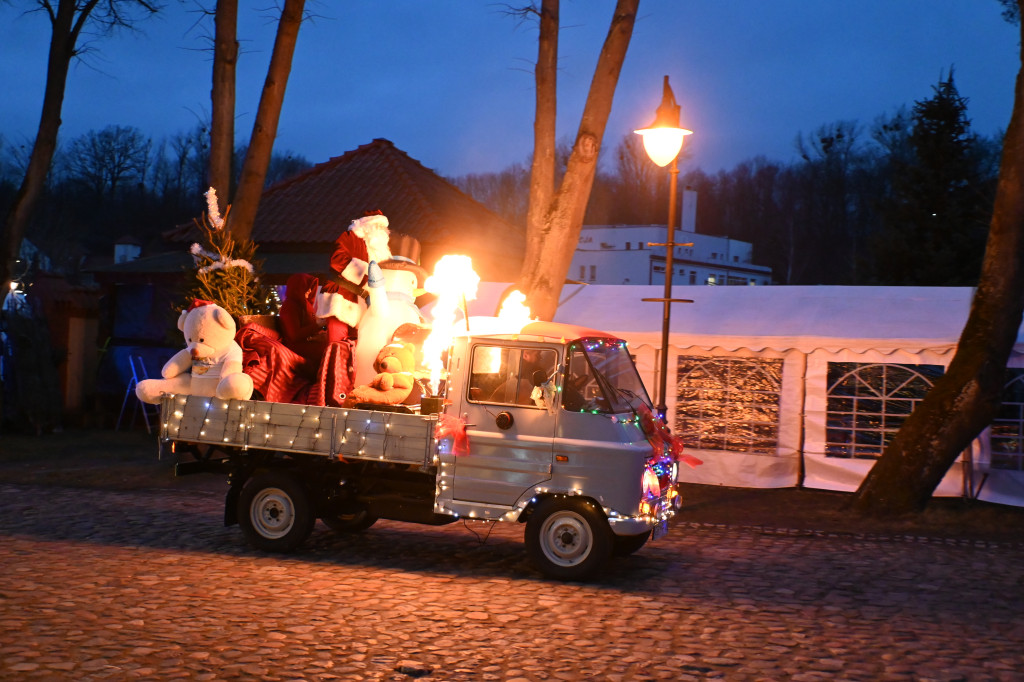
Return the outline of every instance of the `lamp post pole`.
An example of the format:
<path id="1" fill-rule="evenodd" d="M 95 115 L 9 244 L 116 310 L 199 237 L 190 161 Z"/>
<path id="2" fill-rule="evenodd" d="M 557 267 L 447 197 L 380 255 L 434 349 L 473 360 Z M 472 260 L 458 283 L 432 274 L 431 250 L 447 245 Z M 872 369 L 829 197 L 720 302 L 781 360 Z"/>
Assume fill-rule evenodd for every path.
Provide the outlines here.
<path id="1" fill-rule="evenodd" d="M 658 399 L 656 407 L 659 417 L 667 421 L 667 384 L 671 303 L 676 302 L 692 302 L 692 300 L 672 298 L 675 238 L 675 227 L 677 220 L 678 157 L 686 135 L 692 132 L 679 126 L 679 115 L 680 111 L 668 82 L 668 76 L 664 77 L 662 101 L 657 110 L 655 121 L 646 128 L 634 131 L 642 136 L 645 149 L 653 162 L 660 167 L 668 166 L 670 175 L 666 250 L 665 254 L 664 295 L 662 299 L 644 298 L 644 302 L 663 302 L 663 310 Z M 649 246 L 662 246 L 654 243 Z"/>
<path id="2" fill-rule="evenodd" d="M 674 157 L 669 168 L 670 181 L 669 186 L 669 200 L 665 265 L 665 277 L 661 344 L 658 401 L 657 410 L 660 417 L 664 420 L 667 414 L 667 384 L 670 319 L 674 273 L 674 255 L 677 207 L 678 157 Z"/>

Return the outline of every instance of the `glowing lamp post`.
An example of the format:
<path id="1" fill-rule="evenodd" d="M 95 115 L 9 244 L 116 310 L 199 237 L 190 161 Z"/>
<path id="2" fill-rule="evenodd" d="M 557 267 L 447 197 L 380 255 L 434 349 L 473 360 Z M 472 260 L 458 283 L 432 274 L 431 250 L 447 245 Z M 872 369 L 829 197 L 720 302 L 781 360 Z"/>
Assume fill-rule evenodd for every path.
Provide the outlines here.
<path id="1" fill-rule="evenodd" d="M 670 314 L 670 307 L 672 302 L 693 302 L 687 299 L 672 299 L 674 242 L 677 211 L 678 156 L 683 146 L 684 138 L 693 132 L 679 127 L 680 107 L 676 102 L 668 81 L 668 76 L 664 76 L 663 99 L 656 112 L 655 120 L 648 127 L 634 131 L 642 137 L 645 150 L 652 161 L 660 167 L 669 166 L 670 180 L 666 247 L 664 297 L 660 299 L 646 298 L 641 300 L 663 302 L 663 314 L 658 399 L 657 410 L 660 417 L 666 420 L 667 408 L 667 384 Z M 654 243 L 650 246 L 662 246 Z"/>

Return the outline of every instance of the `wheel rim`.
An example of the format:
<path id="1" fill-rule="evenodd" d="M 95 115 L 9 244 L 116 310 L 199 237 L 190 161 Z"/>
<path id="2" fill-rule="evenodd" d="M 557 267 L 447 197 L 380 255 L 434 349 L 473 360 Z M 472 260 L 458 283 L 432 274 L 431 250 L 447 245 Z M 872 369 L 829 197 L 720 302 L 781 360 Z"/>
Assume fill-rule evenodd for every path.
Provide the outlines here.
<path id="1" fill-rule="evenodd" d="M 294 526 L 296 514 L 294 504 L 290 496 L 284 491 L 279 488 L 265 488 L 258 493 L 250 506 L 250 519 L 254 528 L 261 536 L 271 539 L 276 539 L 285 536 Z"/>
<path id="2" fill-rule="evenodd" d="M 544 522 L 540 532 L 541 548 L 548 561 L 560 566 L 574 566 L 583 562 L 590 554 L 593 544 L 590 526 L 580 514 L 570 511 L 562 511 L 551 515 Z"/>

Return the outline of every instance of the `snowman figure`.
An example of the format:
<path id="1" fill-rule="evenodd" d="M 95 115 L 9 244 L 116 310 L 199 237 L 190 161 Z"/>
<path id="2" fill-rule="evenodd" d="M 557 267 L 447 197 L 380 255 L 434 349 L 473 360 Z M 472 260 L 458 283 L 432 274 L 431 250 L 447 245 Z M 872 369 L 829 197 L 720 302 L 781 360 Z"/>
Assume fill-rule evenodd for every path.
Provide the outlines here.
<path id="1" fill-rule="evenodd" d="M 355 386 L 366 385 L 376 374 L 373 364 L 381 348 L 390 343 L 395 330 L 404 323 L 423 324 L 425 320 L 415 302 L 418 295 L 422 295 L 422 288 L 427 272 L 417 264 L 415 259 L 419 254 L 419 242 L 408 235 L 391 234 L 390 242 L 391 257 L 379 263 L 371 262 L 367 269 L 368 307 L 359 321 L 354 354 Z"/>

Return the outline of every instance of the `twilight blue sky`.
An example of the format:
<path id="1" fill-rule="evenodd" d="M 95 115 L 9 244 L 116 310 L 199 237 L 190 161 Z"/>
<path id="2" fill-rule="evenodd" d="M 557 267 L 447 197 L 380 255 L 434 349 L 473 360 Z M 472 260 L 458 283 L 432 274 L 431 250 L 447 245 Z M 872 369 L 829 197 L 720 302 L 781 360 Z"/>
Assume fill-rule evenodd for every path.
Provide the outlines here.
<path id="1" fill-rule="evenodd" d="M 794 137 L 836 120 L 855 120 L 866 127 L 878 116 L 930 96 L 941 74 L 954 65 L 957 87 L 968 100 L 974 131 L 989 136 L 1008 124 L 1018 63 L 1017 28 L 1003 22 L 997 0 L 643 0 L 604 141 L 609 149 L 633 129 L 649 123 L 660 100 L 662 76 L 668 74 L 682 111 L 682 124 L 695 132 L 686 142 L 692 158 L 681 166 L 713 173 L 760 154 L 779 161 L 792 160 Z M 531 67 L 536 53 L 536 28 L 503 15 L 504 2 L 461 0 L 309 0 L 306 8 L 317 16 L 302 26 L 275 149 L 291 150 L 319 163 L 382 136 L 443 175 L 496 171 L 527 158 L 532 148 L 533 86 Z M 209 111 L 210 58 L 205 37 L 211 32 L 190 3 L 169 1 L 163 15 L 140 24 L 140 31 L 96 41 L 86 63 L 72 67 L 64 109 L 62 140 L 113 124 L 134 126 L 156 139 L 190 128 Z M 41 103 L 49 25 L 44 17 L 0 4 L 0 84 L 0 134 L 6 142 L 21 143 L 33 136 Z M 563 0 L 559 85 L 559 136 L 573 137 L 614 2 L 610 0 Z M 240 58 L 236 131 L 241 142 L 248 138 L 273 40 L 274 23 L 254 9 L 272 5 L 272 0 L 242 1 L 239 31 L 243 53 Z"/>

